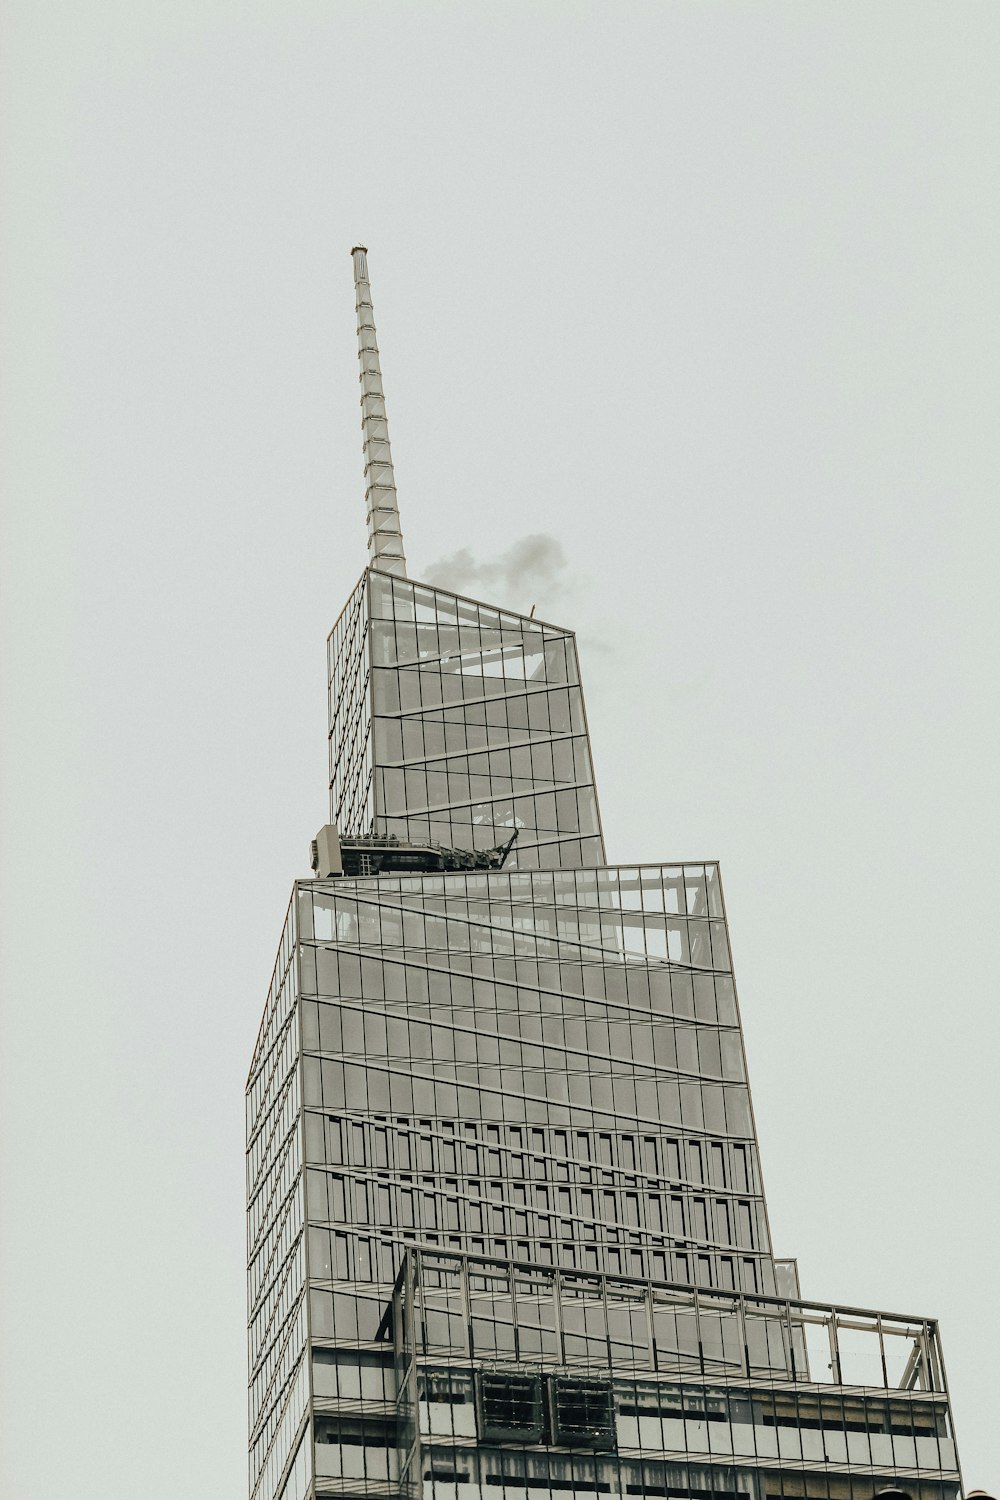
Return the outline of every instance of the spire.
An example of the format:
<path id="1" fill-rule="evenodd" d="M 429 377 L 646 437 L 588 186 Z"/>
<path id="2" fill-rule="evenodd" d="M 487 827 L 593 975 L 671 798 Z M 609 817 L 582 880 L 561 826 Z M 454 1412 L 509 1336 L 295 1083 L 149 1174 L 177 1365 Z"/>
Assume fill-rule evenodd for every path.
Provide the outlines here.
<path id="1" fill-rule="evenodd" d="M 369 565 L 400 576 L 406 576 L 406 570 L 388 430 L 365 247 L 357 246 L 352 250 L 357 308 L 363 438 L 364 442 Z"/>

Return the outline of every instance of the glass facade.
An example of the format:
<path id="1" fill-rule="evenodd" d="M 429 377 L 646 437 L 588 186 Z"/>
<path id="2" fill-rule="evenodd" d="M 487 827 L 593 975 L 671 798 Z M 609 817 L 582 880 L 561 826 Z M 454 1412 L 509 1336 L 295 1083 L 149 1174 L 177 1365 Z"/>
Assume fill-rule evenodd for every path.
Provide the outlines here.
<path id="1" fill-rule="evenodd" d="M 354 592 L 328 641 L 331 816 L 342 830 L 473 849 L 493 848 L 518 834 L 508 862 L 516 868 L 571 868 L 602 865 L 605 857 L 574 636 L 570 631 L 369 569 Z"/>
<path id="2" fill-rule="evenodd" d="M 298 888 L 299 977 L 309 1219 L 332 1227 L 310 1234 L 316 1266 L 363 1261 L 391 1284 L 405 1243 L 441 1244 L 472 1253 L 510 1255 L 554 1265 L 774 1293 L 775 1285 L 717 870 L 703 865 L 620 870 L 524 871 L 311 882 Z M 361 1248 L 359 1225 L 370 1232 Z"/>
<path id="3" fill-rule="evenodd" d="M 554 1494 L 863 1500 L 896 1485 L 917 1500 L 957 1500 L 960 1484 L 937 1329 L 932 1321 L 802 1302 L 788 1264 L 773 1260 L 718 867 L 705 863 L 607 867 L 573 633 L 370 569 L 361 579 L 329 639 L 331 812 L 343 835 L 483 851 L 517 838 L 502 869 L 337 877 L 296 883 L 247 1090 L 252 1500 L 312 1500 L 319 1496 L 522 1500 Z"/>

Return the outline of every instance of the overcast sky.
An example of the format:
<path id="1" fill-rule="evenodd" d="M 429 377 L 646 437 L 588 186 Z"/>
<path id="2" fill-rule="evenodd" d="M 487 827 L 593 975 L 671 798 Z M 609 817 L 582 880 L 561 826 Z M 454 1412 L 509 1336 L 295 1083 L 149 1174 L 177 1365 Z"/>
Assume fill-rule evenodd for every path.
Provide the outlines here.
<path id="1" fill-rule="evenodd" d="M 413 577 L 461 563 L 499 579 L 512 544 L 541 533 L 554 566 L 497 599 L 577 628 L 609 856 L 616 860 L 721 859 L 775 1248 L 798 1257 L 805 1296 L 940 1317 L 968 1486 L 1000 1483 L 998 1424 L 997 611 L 999 8 L 995 3 L 351 4 L 297 0 L 6 0 L 3 24 L 4 650 L 3 1433 L 0 1480 L 4 1496 L 245 1500 L 243 1087 L 290 886 L 326 813 L 324 639 L 366 558 L 350 246 L 367 243 L 404 532 Z"/>

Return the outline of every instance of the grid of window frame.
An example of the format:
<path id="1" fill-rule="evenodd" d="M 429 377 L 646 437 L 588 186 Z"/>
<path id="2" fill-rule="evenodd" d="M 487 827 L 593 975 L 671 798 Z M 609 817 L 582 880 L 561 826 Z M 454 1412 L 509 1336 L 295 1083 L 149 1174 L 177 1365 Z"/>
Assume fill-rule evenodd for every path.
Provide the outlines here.
<path id="1" fill-rule="evenodd" d="M 773 1293 L 775 1283 L 717 869 L 712 865 L 318 880 L 299 883 L 301 1022 L 309 1264 L 314 1332 L 361 1347 L 373 1337 L 371 1288 L 391 1282 L 405 1245 L 422 1244 L 531 1259 L 554 1265 Z M 667 929 L 681 933 L 679 963 L 668 958 Z M 605 1067 L 609 1097 L 594 1099 Z M 335 1303 L 317 1289 L 337 1286 Z"/>
<path id="2" fill-rule="evenodd" d="M 604 864 L 604 847 L 573 633 L 370 568 L 330 638 L 331 806 L 340 830 L 483 850 L 506 842 L 519 831 L 509 862 L 516 868 L 571 868 Z M 358 795 L 369 765 L 372 779 Z M 363 683 L 365 703 L 357 701 Z"/>
<path id="3" fill-rule="evenodd" d="M 249 1385 L 248 1400 L 250 1487 L 254 1500 L 272 1500 L 289 1465 L 303 1467 L 306 1461 L 301 1445 L 309 1400 L 303 1155 L 297 906 L 293 898 L 285 923 L 246 1090 L 247 1160 L 246 1164 Z"/>
<path id="4" fill-rule="evenodd" d="M 359 581 L 327 640 L 330 805 L 332 821 L 343 831 L 361 835 L 371 834 L 374 826 L 367 573 Z"/>

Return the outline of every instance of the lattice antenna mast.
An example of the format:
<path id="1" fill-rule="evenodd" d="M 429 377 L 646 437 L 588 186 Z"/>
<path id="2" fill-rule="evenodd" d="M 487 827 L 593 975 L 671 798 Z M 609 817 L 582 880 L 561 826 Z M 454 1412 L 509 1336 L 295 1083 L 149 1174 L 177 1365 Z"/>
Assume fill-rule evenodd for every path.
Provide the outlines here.
<path id="1" fill-rule="evenodd" d="M 356 297 L 366 489 L 369 565 L 383 571 L 406 577 L 406 569 L 386 413 L 367 262 L 367 247 L 357 246 L 352 251 Z"/>

